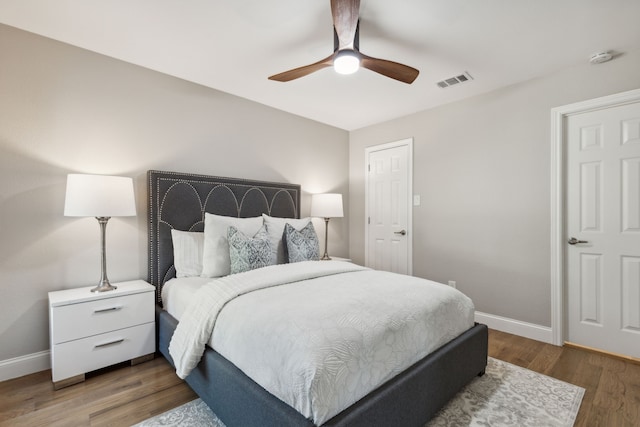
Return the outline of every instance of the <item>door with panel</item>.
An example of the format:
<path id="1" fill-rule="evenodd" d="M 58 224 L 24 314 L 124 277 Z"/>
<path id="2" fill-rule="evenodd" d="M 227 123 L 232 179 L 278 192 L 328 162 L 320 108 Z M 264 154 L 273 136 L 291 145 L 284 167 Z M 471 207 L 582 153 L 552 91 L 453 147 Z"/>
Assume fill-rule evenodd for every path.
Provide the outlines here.
<path id="1" fill-rule="evenodd" d="M 567 116 L 566 122 L 567 175 L 566 179 L 567 245 L 567 326 L 566 341 L 576 344 L 622 355 L 640 358 L 640 102 Z"/>
<path id="2" fill-rule="evenodd" d="M 366 265 L 374 269 L 395 272 L 403 274 L 411 274 L 411 246 L 412 242 L 411 233 L 411 212 L 410 208 L 411 198 L 411 140 L 406 140 L 371 148 L 367 154 L 367 216 L 366 220 L 367 236 Z"/>

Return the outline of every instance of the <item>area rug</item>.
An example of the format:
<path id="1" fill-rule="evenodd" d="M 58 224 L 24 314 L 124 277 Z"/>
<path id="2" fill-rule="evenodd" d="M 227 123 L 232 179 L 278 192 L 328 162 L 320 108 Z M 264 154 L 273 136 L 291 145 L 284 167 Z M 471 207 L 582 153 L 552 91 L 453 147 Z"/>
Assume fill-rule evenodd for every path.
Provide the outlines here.
<path id="1" fill-rule="evenodd" d="M 495 359 L 489 358 L 485 375 L 475 379 L 459 392 L 425 427 L 465 426 L 500 427 L 512 426 L 523 427 L 556 427 L 573 426 L 584 394 L 583 388 Z M 200 398 L 135 425 L 137 427 L 177 426 L 184 427 L 226 427 Z"/>

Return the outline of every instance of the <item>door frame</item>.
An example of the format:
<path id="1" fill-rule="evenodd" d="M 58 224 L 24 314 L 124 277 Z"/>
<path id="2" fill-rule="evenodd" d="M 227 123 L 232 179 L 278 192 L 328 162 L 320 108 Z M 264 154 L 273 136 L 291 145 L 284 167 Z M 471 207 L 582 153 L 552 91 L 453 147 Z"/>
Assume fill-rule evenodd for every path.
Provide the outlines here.
<path id="1" fill-rule="evenodd" d="M 408 174 L 407 191 L 408 213 L 407 236 L 408 241 L 407 256 L 408 275 L 413 275 L 413 229 L 412 225 L 413 221 L 413 137 L 400 140 L 367 147 L 365 149 L 364 169 L 365 179 L 365 215 L 364 219 L 365 231 L 365 265 L 369 265 L 369 226 L 368 222 L 369 214 L 369 175 L 368 170 L 370 153 L 403 146 L 408 146 Z"/>
<path id="2" fill-rule="evenodd" d="M 565 120 L 567 116 L 640 102 L 640 89 L 628 91 L 554 108 L 551 111 L 551 271 L 550 283 L 551 287 L 551 321 L 552 343 L 559 346 L 563 345 L 566 334 L 566 321 L 565 317 L 567 306 L 565 299 L 567 283 L 566 258 L 566 132 L 567 130 Z"/>

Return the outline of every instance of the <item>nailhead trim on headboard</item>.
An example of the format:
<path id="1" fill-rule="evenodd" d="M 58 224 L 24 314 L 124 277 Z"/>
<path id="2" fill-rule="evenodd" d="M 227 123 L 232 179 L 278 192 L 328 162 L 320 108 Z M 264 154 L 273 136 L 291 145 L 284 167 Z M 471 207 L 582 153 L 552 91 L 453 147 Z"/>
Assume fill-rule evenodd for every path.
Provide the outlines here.
<path id="1" fill-rule="evenodd" d="M 299 218 L 299 210 L 301 190 L 300 185 L 211 176 L 173 172 L 149 170 L 147 174 L 148 182 L 149 259 L 148 281 L 156 287 L 156 296 L 159 303 L 163 283 L 176 276 L 173 261 L 173 248 L 171 240 L 171 228 L 186 231 L 203 231 L 205 212 L 228 216 L 243 217 L 259 216 L 263 213 L 278 217 Z"/>

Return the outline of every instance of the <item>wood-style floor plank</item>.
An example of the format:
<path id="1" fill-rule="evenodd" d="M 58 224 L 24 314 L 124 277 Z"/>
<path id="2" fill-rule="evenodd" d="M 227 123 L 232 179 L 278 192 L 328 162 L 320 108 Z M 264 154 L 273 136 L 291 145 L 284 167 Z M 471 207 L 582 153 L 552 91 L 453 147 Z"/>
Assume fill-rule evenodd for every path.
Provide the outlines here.
<path id="1" fill-rule="evenodd" d="M 134 366 L 124 364 L 88 374 L 84 382 L 57 391 L 53 390 L 49 370 L 0 383 L 0 426 L 129 426 L 178 406 L 196 398 L 192 390 L 176 376 L 174 371 L 162 356 L 158 356 L 153 360 Z M 489 330 L 489 356 L 586 388 L 585 394 L 575 425 L 581 427 L 623 427 L 640 426 L 640 365 L 576 348 L 558 347 L 498 331 Z"/>
<path id="2" fill-rule="evenodd" d="M 0 403 L 0 426 L 8 425 L 43 426 L 128 426 L 194 399 L 196 394 L 181 380 L 177 377 L 166 360 L 159 356 L 154 360 L 133 366 L 122 364 L 87 375 L 87 381 L 55 391 L 51 382 L 50 371 L 47 371 L 0 383 L 0 395 L 9 397 Z"/>
<path id="3" fill-rule="evenodd" d="M 586 390 L 576 421 L 575 426 L 586 427 L 640 427 L 640 365 L 621 359 L 580 349 L 565 347 L 558 347 L 497 331 L 489 330 L 489 355 L 494 357 L 579 386 Z"/>

